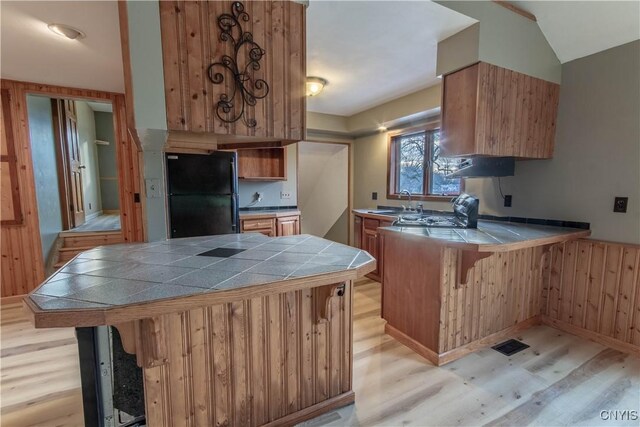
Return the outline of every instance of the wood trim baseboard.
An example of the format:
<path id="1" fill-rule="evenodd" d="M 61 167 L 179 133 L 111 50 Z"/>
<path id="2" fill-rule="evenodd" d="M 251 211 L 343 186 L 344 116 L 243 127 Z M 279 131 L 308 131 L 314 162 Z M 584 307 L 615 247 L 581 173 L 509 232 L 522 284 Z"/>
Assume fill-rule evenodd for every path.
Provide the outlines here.
<path id="1" fill-rule="evenodd" d="M 411 349 L 435 365 L 439 367 L 439 355 L 434 351 L 419 343 L 404 333 L 386 323 L 385 326 L 384 332 L 398 341 Z"/>
<path id="2" fill-rule="evenodd" d="M 337 409 L 355 402 L 355 393 L 352 391 L 348 391 L 319 403 L 263 425 L 263 427 L 288 426 L 293 426 L 307 420 L 311 419 L 335 409 Z"/>
<path id="3" fill-rule="evenodd" d="M 16 296 L 11 296 L 1 297 L 0 300 L 0 305 L 2 306 L 10 304 L 14 304 L 22 302 L 23 298 L 27 295 L 14 295 Z"/>
<path id="4" fill-rule="evenodd" d="M 497 332 L 480 339 L 446 352 L 439 355 L 440 365 L 442 365 L 458 359 L 480 349 L 492 346 L 502 341 L 516 333 L 534 326 L 541 324 L 541 320 L 539 315 L 530 318 Z"/>
<path id="5" fill-rule="evenodd" d="M 413 350 L 437 366 L 441 366 L 463 357 L 478 350 L 494 345 L 514 334 L 522 330 L 541 324 L 541 320 L 540 316 L 535 316 L 509 327 L 480 339 L 446 352 L 439 354 L 416 341 L 402 332 L 385 323 L 385 333 L 392 337 Z"/>
<path id="6" fill-rule="evenodd" d="M 640 357 L 640 347 L 616 339 L 599 333 L 595 332 L 567 323 L 563 321 L 551 318 L 546 315 L 541 315 L 541 323 L 548 326 L 558 329 L 564 332 L 578 336 L 598 343 L 622 352 L 629 353 Z"/>

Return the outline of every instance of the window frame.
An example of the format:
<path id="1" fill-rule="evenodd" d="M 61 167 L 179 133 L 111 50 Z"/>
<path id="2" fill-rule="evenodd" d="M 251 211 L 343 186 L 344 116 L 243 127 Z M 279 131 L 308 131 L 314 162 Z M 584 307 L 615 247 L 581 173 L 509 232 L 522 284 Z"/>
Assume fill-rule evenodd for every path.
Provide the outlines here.
<path id="1" fill-rule="evenodd" d="M 399 146 L 394 143 L 394 138 L 404 135 L 409 135 L 413 133 L 433 131 L 440 128 L 440 121 L 418 126 L 407 128 L 387 133 L 388 140 L 387 145 L 387 199 L 394 200 L 408 200 L 408 196 L 396 192 L 396 180 L 399 173 L 399 168 L 400 164 L 396 161 L 398 154 Z M 411 200 L 449 202 L 458 196 L 455 195 L 411 194 Z M 429 190 L 429 180 L 432 172 L 424 174 L 423 188 L 425 192 Z M 461 178 L 460 190 L 461 194 L 464 190 L 465 180 Z M 430 159 L 433 148 L 431 145 L 427 151 Z M 429 170 L 432 166 L 429 162 Z"/>

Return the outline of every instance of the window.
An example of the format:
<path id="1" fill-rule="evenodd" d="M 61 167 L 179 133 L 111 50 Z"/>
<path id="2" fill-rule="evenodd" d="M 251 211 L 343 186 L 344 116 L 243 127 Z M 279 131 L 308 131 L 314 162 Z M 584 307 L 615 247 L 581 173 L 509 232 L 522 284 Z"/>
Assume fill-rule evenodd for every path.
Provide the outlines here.
<path id="1" fill-rule="evenodd" d="M 388 198 L 401 198 L 401 191 L 406 190 L 412 193 L 412 199 L 425 200 L 442 198 L 447 199 L 460 194 L 463 185 L 460 178 L 447 178 L 446 175 L 457 170 L 461 159 L 453 158 L 446 158 L 441 156 L 440 135 L 439 129 L 422 129 L 404 132 L 391 137 L 389 148 L 389 169 Z"/>

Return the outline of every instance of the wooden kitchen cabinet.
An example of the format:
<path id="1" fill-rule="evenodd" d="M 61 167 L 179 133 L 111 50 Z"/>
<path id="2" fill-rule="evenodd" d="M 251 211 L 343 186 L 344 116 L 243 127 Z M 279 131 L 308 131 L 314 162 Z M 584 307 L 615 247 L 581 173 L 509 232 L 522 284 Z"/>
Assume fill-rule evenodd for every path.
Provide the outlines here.
<path id="1" fill-rule="evenodd" d="M 287 236 L 296 235 L 300 234 L 300 216 L 292 216 L 288 217 L 276 218 L 277 236 Z"/>
<path id="2" fill-rule="evenodd" d="M 441 131 L 441 143 L 445 155 L 459 157 L 479 155 L 488 156 L 526 158 L 551 158 L 553 154 L 555 133 L 559 96 L 559 85 L 487 63 L 481 62 L 444 76 L 443 83 Z"/>
<path id="3" fill-rule="evenodd" d="M 376 259 L 377 263 L 376 269 L 366 276 L 380 282 L 382 279 L 383 264 L 382 253 L 382 239 L 380 234 L 377 229 L 380 227 L 386 227 L 392 225 L 392 220 L 383 220 L 355 215 L 355 246 L 367 252 Z"/>
<path id="4" fill-rule="evenodd" d="M 241 232 L 259 232 L 271 237 L 276 237 L 296 235 L 300 234 L 300 217 L 299 213 L 295 215 L 284 215 L 272 213 L 273 214 L 263 214 L 257 213 L 254 215 L 241 215 L 240 221 L 241 223 Z"/>
<path id="5" fill-rule="evenodd" d="M 238 178 L 242 180 L 267 181 L 287 180 L 287 159 L 285 147 L 269 147 L 267 148 L 257 148 L 237 149 L 238 161 Z"/>
<path id="6" fill-rule="evenodd" d="M 292 1 L 248 1 L 238 2 L 216 1 L 159 1 L 167 123 L 168 130 L 218 134 L 217 141 L 273 141 L 294 142 L 305 138 L 305 81 L 306 77 L 305 6 Z M 234 40 L 241 40 L 240 30 L 264 51 L 253 67 L 246 67 L 250 60 L 249 53 L 256 45 L 247 43 L 234 50 Z M 227 55 L 241 70 L 248 69 L 247 75 L 253 82 L 235 78 L 227 68 L 215 64 L 223 61 L 223 55 Z M 235 14 L 237 22 L 231 25 L 233 35 L 226 40 L 221 39 L 222 31 L 217 19 L 226 14 L 230 21 Z M 224 104 L 224 96 L 228 96 L 230 104 Z M 241 81 L 245 82 L 243 89 L 238 86 Z M 248 95 L 247 91 L 253 92 L 255 98 Z M 233 8 L 237 2 L 242 9 Z M 261 80 L 267 85 L 255 84 Z M 214 83 L 215 78 L 223 81 Z"/>
<path id="7" fill-rule="evenodd" d="M 266 235 L 270 237 L 276 237 L 276 222 L 275 218 L 246 219 L 241 219 L 241 232 L 259 232 Z"/>

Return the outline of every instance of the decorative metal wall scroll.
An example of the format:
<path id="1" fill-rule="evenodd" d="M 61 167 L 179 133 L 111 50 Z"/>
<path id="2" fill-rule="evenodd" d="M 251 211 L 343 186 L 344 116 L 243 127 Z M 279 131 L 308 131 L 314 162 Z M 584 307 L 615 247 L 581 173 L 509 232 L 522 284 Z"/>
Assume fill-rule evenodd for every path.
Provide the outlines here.
<path id="1" fill-rule="evenodd" d="M 243 31 L 241 23 L 250 21 L 248 13 L 244 11 L 244 6 L 241 2 L 237 1 L 232 4 L 232 13 L 222 13 L 217 19 L 217 24 L 221 31 L 219 39 L 223 42 L 230 42 L 233 47 L 233 56 L 223 55 L 221 61 L 211 64 L 208 69 L 208 77 L 213 84 L 222 84 L 225 79 L 225 74 L 232 76 L 234 82 L 231 93 L 222 93 L 217 104 L 216 113 L 219 119 L 227 123 L 233 123 L 242 118 L 247 127 L 255 127 L 257 123 L 255 119 L 245 117 L 246 106 L 255 106 L 257 101 L 266 97 L 269 92 L 269 86 L 264 79 L 254 79 L 254 72 L 258 71 L 261 67 L 259 62 L 266 53 L 253 39 L 252 33 Z"/>

